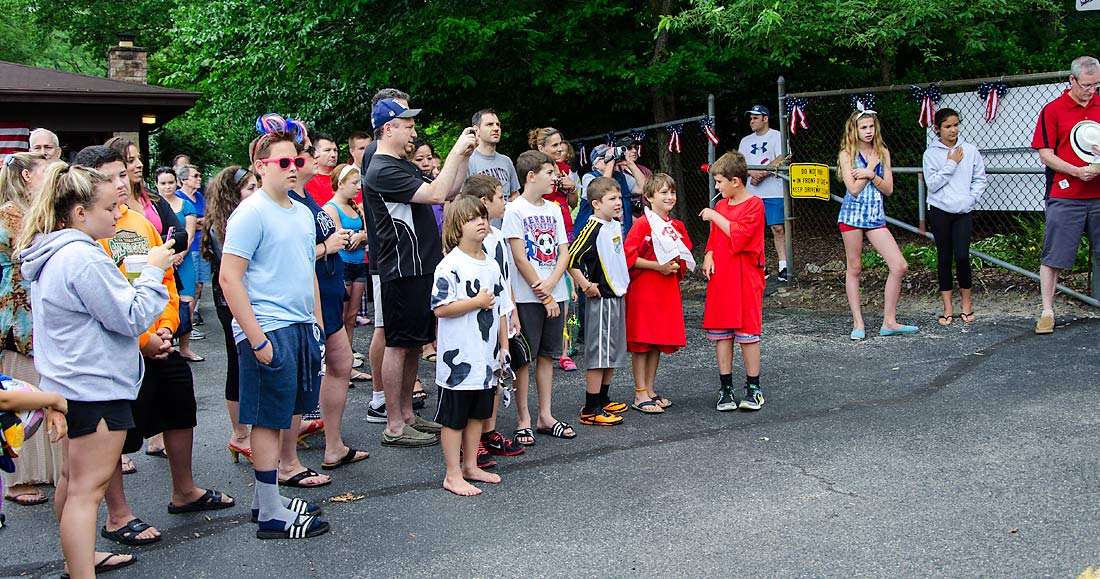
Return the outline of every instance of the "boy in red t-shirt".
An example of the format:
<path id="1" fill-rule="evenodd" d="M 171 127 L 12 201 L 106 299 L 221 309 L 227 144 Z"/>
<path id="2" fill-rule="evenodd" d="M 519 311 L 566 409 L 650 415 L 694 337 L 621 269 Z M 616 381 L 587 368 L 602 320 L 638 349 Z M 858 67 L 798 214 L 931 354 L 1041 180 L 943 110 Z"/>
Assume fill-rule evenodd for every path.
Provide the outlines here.
<path id="1" fill-rule="evenodd" d="M 744 156 L 737 152 L 727 152 L 708 168 L 722 197 L 713 208 L 702 209 L 699 217 L 712 225 L 701 270 L 708 281 L 703 327 L 709 339 L 715 342 L 720 376 L 719 398 L 716 407 L 718 411 L 759 410 L 764 401 L 760 386 L 760 335 L 762 331 L 762 301 L 765 284 L 764 271 L 764 207 L 761 199 L 749 193 L 746 187 L 748 172 Z M 741 344 L 746 377 L 745 399 L 738 401 L 732 385 L 733 342 Z"/>

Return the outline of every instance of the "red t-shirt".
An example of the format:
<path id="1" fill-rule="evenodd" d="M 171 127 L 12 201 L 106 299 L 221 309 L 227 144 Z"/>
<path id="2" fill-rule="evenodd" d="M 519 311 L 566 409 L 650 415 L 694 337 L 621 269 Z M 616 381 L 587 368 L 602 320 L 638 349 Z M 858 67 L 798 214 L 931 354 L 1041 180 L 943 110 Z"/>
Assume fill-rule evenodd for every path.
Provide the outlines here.
<path id="1" fill-rule="evenodd" d="M 1057 157 L 1074 166 L 1083 166 L 1087 164 L 1074 151 L 1069 141 L 1070 132 L 1074 125 L 1083 120 L 1091 120 L 1100 121 L 1100 97 L 1095 93 L 1087 106 L 1082 106 L 1072 99 L 1067 88 L 1063 95 L 1047 104 L 1040 113 L 1031 146 L 1035 149 L 1052 149 Z M 1100 198 L 1100 180 L 1083 181 L 1073 176 L 1057 172 L 1047 167 L 1046 172 L 1046 197 L 1081 199 Z"/>
<path id="2" fill-rule="evenodd" d="M 305 189 L 318 205 L 322 206 L 333 198 L 334 194 L 331 176 L 319 174 L 313 177 L 310 181 L 306 183 Z"/>

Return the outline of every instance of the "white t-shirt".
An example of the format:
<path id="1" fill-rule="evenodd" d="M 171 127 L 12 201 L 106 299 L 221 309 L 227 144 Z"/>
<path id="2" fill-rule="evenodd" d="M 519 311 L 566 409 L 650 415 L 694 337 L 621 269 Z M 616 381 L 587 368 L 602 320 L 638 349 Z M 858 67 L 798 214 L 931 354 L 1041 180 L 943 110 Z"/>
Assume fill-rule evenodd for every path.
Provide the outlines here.
<path id="1" fill-rule="evenodd" d="M 433 309 L 454 302 L 474 297 L 483 289 L 489 289 L 495 296 L 494 306 L 491 310 L 478 309 L 456 317 L 438 317 L 436 379 L 440 387 L 456 390 L 480 390 L 492 388 L 498 382 L 493 373 L 499 366 L 499 336 L 501 316 L 505 315 L 504 305 L 507 300 L 504 280 L 499 265 L 488 254 L 480 261 L 456 248 L 446 255 L 436 268 L 431 303 Z"/>
<path id="2" fill-rule="evenodd" d="M 500 229 L 491 226 L 490 231 L 483 242 L 483 249 L 489 257 L 495 261 L 500 268 L 505 284 L 505 291 L 503 309 L 510 316 L 514 308 L 510 279 L 515 267 L 509 245 Z"/>
<path id="3" fill-rule="evenodd" d="M 769 129 L 765 135 L 761 136 L 755 133 L 751 133 L 742 139 L 738 148 L 739 151 L 745 158 L 748 165 L 769 165 L 782 154 L 780 150 L 780 133 L 774 129 Z M 783 198 L 783 186 L 780 178 L 773 176 L 768 176 L 757 185 L 747 183 L 747 188 L 749 192 L 761 198 Z"/>
<path id="4" fill-rule="evenodd" d="M 543 204 L 536 206 L 521 196 L 506 205 L 502 231 L 506 239 L 523 239 L 527 261 L 534 269 L 540 280 L 549 278 L 558 263 L 559 247 L 568 244 L 560 207 L 556 204 L 539 199 Z M 520 273 L 517 268 L 510 274 L 514 298 L 517 303 L 542 303 Z M 552 291 L 553 299 L 558 302 L 566 301 L 567 289 L 563 274 Z"/>

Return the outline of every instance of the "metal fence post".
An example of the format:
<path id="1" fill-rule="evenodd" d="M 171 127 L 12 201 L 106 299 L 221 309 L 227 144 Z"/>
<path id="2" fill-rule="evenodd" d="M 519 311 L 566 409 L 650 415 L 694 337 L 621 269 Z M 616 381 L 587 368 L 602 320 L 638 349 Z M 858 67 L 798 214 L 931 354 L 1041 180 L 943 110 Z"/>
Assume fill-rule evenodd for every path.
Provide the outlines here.
<path id="1" fill-rule="evenodd" d="M 784 222 L 784 239 L 788 276 L 788 286 L 791 279 L 797 275 L 793 255 L 792 217 L 791 210 L 790 185 L 789 180 L 783 178 Z M 780 150 L 784 157 L 789 156 L 788 141 L 788 123 L 785 102 L 786 98 L 785 91 L 785 79 L 782 75 L 777 78 L 778 107 L 780 126 Z M 788 164 L 784 161 L 783 165 Z"/>
<path id="2" fill-rule="evenodd" d="M 917 174 L 918 186 L 918 226 L 919 230 L 923 235 L 926 231 L 926 202 L 927 188 L 923 172 Z"/>
<path id="3" fill-rule="evenodd" d="M 709 204 L 712 209 L 715 204 L 715 198 L 714 194 L 715 188 L 714 176 L 708 172 L 708 190 L 707 195 L 710 200 Z M 708 114 L 715 124 L 715 131 L 717 131 L 716 120 L 716 113 L 715 96 L 712 94 L 708 94 Z M 707 151 L 708 166 L 716 161 L 716 148 L 714 144 L 708 140 Z"/>

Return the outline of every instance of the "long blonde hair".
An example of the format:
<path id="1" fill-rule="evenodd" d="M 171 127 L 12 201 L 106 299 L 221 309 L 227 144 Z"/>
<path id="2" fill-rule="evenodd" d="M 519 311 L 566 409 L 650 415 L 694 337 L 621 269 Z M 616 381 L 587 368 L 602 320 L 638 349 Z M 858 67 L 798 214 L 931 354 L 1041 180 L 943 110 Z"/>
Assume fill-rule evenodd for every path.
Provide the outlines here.
<path id="1" fill-rule="evenodd" d="M 880 121 L 877 114 L 857 110 L 852 112 L 845 124 L 844 132 L 840 144 L 840 152 L 837 163 L 840 167 L 840 155 L 846 152 L 854 168 L 859 145 L 858 122 L 864 115 L 873 119 L 875 132 L 872 141 L 873 150 L 880 160 L 885 160 L 887 148 L 882 138 Z M 843 182 L 843 176 L 839 170 L 836 177 Z"/>
<path id="2" fill-rule="evenodd" d="M 23 227 L 14 249 L 21 250 L 30 246 L 37 235 L 51 233 L 68 227 L 66 221 L 74 208 L 78 206 L 89 208 L 95 204 L 97 197 L 96 189 L 100 185 L 110 183 L 110 179 L 104 174 L 96 170 L 80 166 L 71 166 L 61 162 L 51 164 L 46 171 L 43 189 L 32 202 L 27 213 L 24 217 Z"/>
<path id="3" fill-rule="evenodd" d="M 46 161 L 41 153 L 27 153 L 23 152 L 12 154 L 4 160 L 0 169 L 0 206 L 9 203 L 13 203 L 21 210 L 25 210 L 30 202 L 31 193 L 27 188 L 22 176 L 22 171 L 33 172 L 42 163 Z"/>

